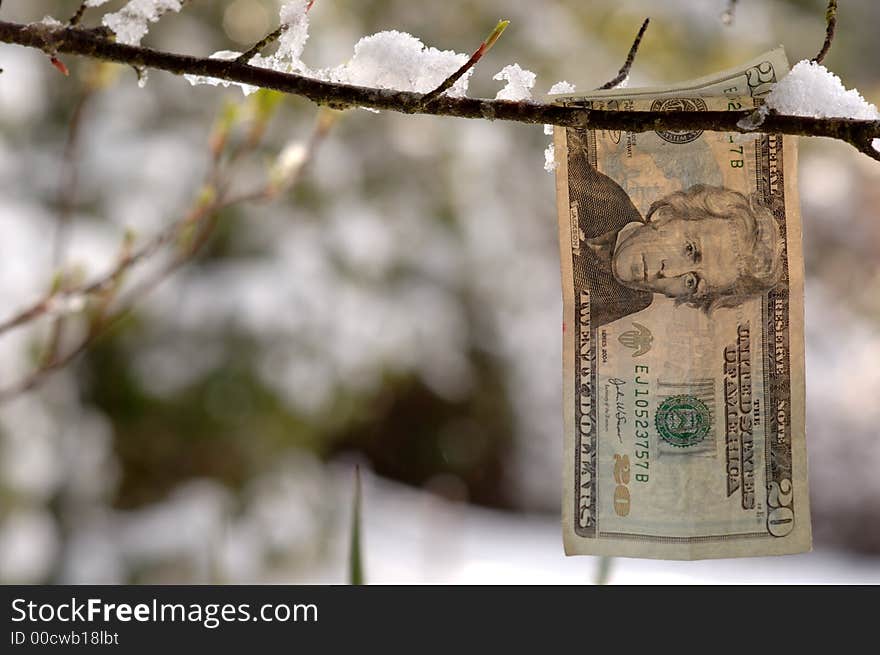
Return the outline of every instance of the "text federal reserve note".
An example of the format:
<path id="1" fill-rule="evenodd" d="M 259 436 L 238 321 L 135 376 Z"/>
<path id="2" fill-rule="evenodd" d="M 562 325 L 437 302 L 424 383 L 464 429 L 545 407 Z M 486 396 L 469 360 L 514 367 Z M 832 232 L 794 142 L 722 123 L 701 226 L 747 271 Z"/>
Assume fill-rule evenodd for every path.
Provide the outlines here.
<path id="1" fill-rule="evenodd" d="M 811 544 L 804 427 L 803 265 L 796 181 L 796 144 L 792 137 L 691 131 L 634 133 L 556 128 L 558 212 L 564 303 L 564 389 L 565 435 L 563 526 L 566 553 L 680 559 L 756 556 L 808 551 Z M 731 110 L 752 107 L 786 66 L 769 53 L 766 61 L 694 86 L 644 92 L 633 88 L 562 101 L 605 109 L 655 110 L 664 108 Z"/>

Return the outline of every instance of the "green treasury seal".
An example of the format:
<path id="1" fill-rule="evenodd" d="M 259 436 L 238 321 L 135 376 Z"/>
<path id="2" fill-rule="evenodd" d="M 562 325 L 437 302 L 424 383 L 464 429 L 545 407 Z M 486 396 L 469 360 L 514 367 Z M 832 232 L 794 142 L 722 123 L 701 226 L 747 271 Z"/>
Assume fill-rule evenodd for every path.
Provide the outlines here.
<path id="1" fill-rule="evenodd" d="M 661 403 L 655 415 L 655 425 L 662 439 L 674 446 L 683 448 L 692 446 L 702 441 L 708 433 L 711 422 L 711 415 L 708 408 L 703 401 L 693 395 L 676 395 L 668 398 Z"/>

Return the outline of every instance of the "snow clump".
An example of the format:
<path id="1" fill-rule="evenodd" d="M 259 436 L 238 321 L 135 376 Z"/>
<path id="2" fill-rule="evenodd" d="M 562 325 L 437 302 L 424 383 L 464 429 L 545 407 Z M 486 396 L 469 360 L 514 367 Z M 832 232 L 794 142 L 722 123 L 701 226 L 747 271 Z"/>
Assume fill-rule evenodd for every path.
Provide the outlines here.
<path id="1" fill-rule="evenodd" d="M 148 23 L 157 22 L 161 16 L 168 12 L 180 12 L 184 0 L 130 0 L 123 8 L 114 13 L 106 14 L 102 20 L 103 24 L 115 33 L 117 42 L 129 45 L 140 45 L 141 40 L 148 32 Z"/>
<path id="2" fill-rule="evenodd" d="M 794 66 L 788 75 L 778 82 L 766 99 L 766 106 L 781 114 L 822 118 L 837 117 L 870 120 L 880 120 L 880 113 L 875 105 L 868 103 L 857 89 L 846 90 L 839 77 L 817 62 L 803 60 Z"/>
<path id="3" fill-rule="evenodd" d="M 535 84 L 536 76 L 533 72 L 523 69 L 516 63 L 505 67 L 492 78 L 495 80 L 506 80 L 507 84 L 496 95 L 495 100 L 524 101 L 531 100 L 531 90 Z"/>
<path id="4" fill-rule="evenodd" d="M 545 156 L 544 170 L 550 173 L 554 172 L 558 167 L 558 163 L 555 158 L 555 147 L 553 143 L 550 143 L 544 152 Z"/>
<path id="5" fill-rule="evenodd" d="M 576 92 L 576 87 L 572 84 L 567 81 L 563 80 L 552 85 L 548 92 L 549 95 L 570 94 Z"/>
<path id="6" fill-rule="evenodd" d="M 241 83 L 233 82 L 223 79 L 199 75 L 189 74 L 185 74 L 184 78 L 194 86 L 203 84 L 207 85 L 228 87 L 233 86 L 237 86 L 241 88 L 245 96 L 249 95 L 257 91 L 259 87 Z M 224 50 L 213 53 L 209 58 L 229 61 L 237 59 L 242 53 L 235 51 Z"/>
<path id="7" fill-rule="evenodd" d="M 432 91 L 469 60 L 469 55 L 424 46 L 422 41 L 408 33 L 391 30 L 364 37 L 355 45 L 353 57 L 346 63 L 335 68 L 317 71 L 318 77 L 332 82 L 424 93 Z M 470 76 L 474 73 L 471 68 L 446 93 L 452 97 L 462 97 L 466 95 Z"/>
<path id="8" fill-rule="evenodd" d="M 552 140 L 544 152 L 545 157 L 544 170 L 550 173 L 554 172 L 558 167 L 558 163 L 555 158 L 555 147 Z M 564 80 L 553 84 L 548 92 L 549 95 L 570 94 L 576 92 L 576 86 Z M 554 130 L 552 125 L 544 124 L 544 133 L 547 135 L 552 135 Z"/>
<path id="9" fill-rule="evenodd" d="M 355 46 L 352 58 L 342 65 L 326 69 L 312 70 L 300 59 L 308 37 L 308 0 L 294 0 L 283 4 L 280 13 L 281 24 L 288 26 L 281 34 L 277 51 L 269 56 L 255 55 L 248 64 L 287 73 L 295 73 L 326 81 L 378 88 L 425 93 L 433 90 L 468 61 L 469 55 L 428 47 L 413 35 L 395 30 L 385 31 L 361 38 Z M 465 97 L 473 68 L 464 74 L 446 93 L 453 97 Z M 185 77 L 193 84 L 230 85 L 228 83 L 201 76 L 189 75 Z M 230 51 L 222 51 L 214 54 L 211 58 L 234 59 Z M 246 94 L 253 91 L 253 87 L 240 85 Z"/>
<path id="10" fill-rule="evenodd" d="M 280 60 L 290 60 L 293 70 L 298 70 L 304 67 L 300 60 L 304 47 L 309 35 L 309 22 L 308 18 L 309 0 L 293 0 L 283 4 L 280 10 L 280 22 L 282 26 L 286 26 L 279 38 L 278 48 L 274 56 Z"/>

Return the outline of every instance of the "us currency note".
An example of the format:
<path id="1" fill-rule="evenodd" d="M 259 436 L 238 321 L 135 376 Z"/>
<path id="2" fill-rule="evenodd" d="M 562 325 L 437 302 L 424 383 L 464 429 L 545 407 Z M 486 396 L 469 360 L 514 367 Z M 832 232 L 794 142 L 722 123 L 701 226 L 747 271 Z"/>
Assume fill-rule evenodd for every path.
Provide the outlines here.
<path id="1" fill-rule="evenodd" d="M 634 133 L 555 128 L 557 198 L 563 293 L 564 423 L 563 528 L 565 553 L 679 559 L 738 557 L 796 553 L 811 549 L 804 422 L 803 254 L 796 180 L 797 154 L 794 138 L 774 134 L 742 135 L 702 131 Z M 752 107 L 788 69 L 784 54 L 777 49 L 735 70 L 668 88 L 617 90 L 558 100 L 601 110 L 736 110 Z"/>

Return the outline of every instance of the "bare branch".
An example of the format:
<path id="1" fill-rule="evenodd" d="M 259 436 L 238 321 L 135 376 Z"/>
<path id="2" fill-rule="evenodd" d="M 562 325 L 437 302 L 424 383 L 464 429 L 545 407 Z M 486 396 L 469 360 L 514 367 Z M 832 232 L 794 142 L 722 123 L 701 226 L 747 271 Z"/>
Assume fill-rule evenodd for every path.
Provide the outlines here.
<path id="1" fill-rule="evenodd" d="M 825 16 L 826 20 L 826 36 L 822 47 L 818 54 L 814 57 L 812 61 L 821 64 L 829 51 L 835 35 L 837 20 L 837 0 L 829 0 Z"/>
<path id="2" fill-rule="evenodd" d="M 75 347 L 62 356 L 49 362 L 45 362 L 39 367 L 22 379 L 7 387 L 0 389 L 0 404 L 8 401 L 41 385 L 52 373 L 63 368 L 83 352 L 89 348 L 99 335 L 88 336 Z"/>
<path id="3" fill-rule="evenodd" d="M 485 41 L 477 48 L 468 61 L 433 90 L 423 96 L 423 104 L 428 105 L 450 88 L 469 70 L 473 68 L 478 62 L 492 47 L 499 38 L 509 24 L 509 20 L 500 20 Z"/>
<path id="4" fill-rule="evenodd" d="M 4 333 L 26 324 L 50 312 L 52 305 L 53 299 L 56 295 L 56 291 L 50 291 L 48 294 L 33 304 L 18 312 L 4 321 L 0 322 L 0 334 Z"/>
<path id="5" fill-rule="evenodd" d="M 598 88 L 603 90 L 615 88 L 619 84 L 625 80 L 629 74 L 635 58 L 646 30 L 650 22 L 650 18 L 646 18 L 641 26 L 629 51 L 624 64 L 615 77 Z"/>
<path id="6" fill-rule="evenodd" d="M 426 107 L 423 102 L 423 94 L 334 83 L 218 59 L 198 58 L 116 43 L 93 31 L 74 28 L 51 30 L 40 24 L 23 25 L 0 21 L 0 41 L 41 49 L 81 55 L 131 65 L 138 65 L 179 74 L 191 74 L 218 78 L 302 96 L 320 104 L 339 109 L 360 106 L 383 110 L 489 120 L 502 120 L 567 127 L 643 132 L 661 130 L 699 129 L 713 131 L 748 133 L 747 129 L 736 124 L 751 111 L 687 111 L 653 112 L 595 110 L 573 104 L 566 105 L 442 96 Z M 762 132 L 833 138 L 845 141 L 865 152 L 864 145 L 880 135 L 880 121 L 778 115 L 770 113 L 762 126 Z"/>
<path id="7" fill-rule="evenodd" d="M 273 200 L 299 180 L 303 171 L 335 122 L 337 115 L 332 111 L 324 109 L 319 111 L 312 131 L 297 165 L 282 182 L 269 179 L 262 188 L 252 193 L 230 197 L 214 192 L 202 192 L 188 213 L 182 218 L 172 223 L 136 250 L 132 250 L 130 234 L 125 237 L 116 264 L 109 271 L 88 283 L 63 288 L 63 281 L 56 281 L 46 296 L 0 324 L 0 334 L 54 312 L 61 308 L 52 329 L 47 349 L 36 368 L 20 380 L 0 390 L 0 404 L 37 387 L 54 372 L 66 366 L 122 320 L 152 291 L 201 252 L 214 232 L 222 210 L 245 202 Z M 94 299 L 98 306 L 91 312 L 86 335 L 66 352 L 61 353 L 64 305 L 82 305 Z M 166 245 L 177 248 L 171 260 L 157 271 L 121 294 L 123 277 L 136 265 L 162 250 Z M 220 180 L 220 158 L 212 149 L 212 165 L 206 176 L 206 184 L 218 183 L 228 187 L 229 176 Z M 253 150 L 260 144 L 247 138 L 245 147 L 236 151 L 240 154 Z"/>
<path id="8" fill-rule="evenodd" d="M 57 283 L 40 299 L 6 319 L 0 323 L 0 335 L 6 332 L 27 324 L 43 316 L 53 314 L 58 306 L 77 298 L 84 298 L 100 292 L 107 287 L 125 271 L 156 253 L 164 246 L 172 241 L 177 234 L 181 224 L 176 222 L 152 238 L 124 260 L 119 260 L 115 266 L 104 274 L 84 284 L 71 286 L 63 289 Z"/>
<path id="9" fill-rule="evenodd" d="M 278 196 L 292 188 L 300 179 L 304 169 L 313 158 L 316 151 L 328 135 L 340 114 L 327 108 L 322 108 L 318 113 L 311 133 L 306 143 L 301 145 L 295 161 L 290 164 L 291 170 L 280 179 L 271 179 L 260 188 L 228 198 L 224 202 L 224 206 L 230 206 L 250 202 L 261 202 L 275 200 Z"/>

